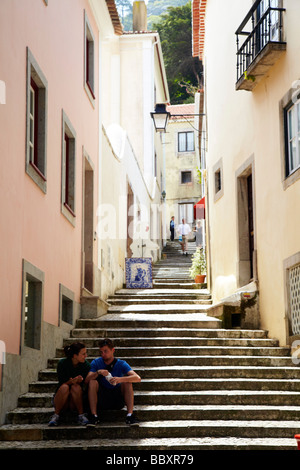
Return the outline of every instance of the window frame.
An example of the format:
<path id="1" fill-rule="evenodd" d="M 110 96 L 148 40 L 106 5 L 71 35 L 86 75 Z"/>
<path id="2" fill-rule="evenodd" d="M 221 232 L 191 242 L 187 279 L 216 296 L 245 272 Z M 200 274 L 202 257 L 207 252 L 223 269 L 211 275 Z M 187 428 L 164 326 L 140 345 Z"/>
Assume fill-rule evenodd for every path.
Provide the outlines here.
<path id="1" fill-rule="evenodd" d="M 76 217 L 76 133 L 66 113 L 62 109 L 62 155 L 61 159 L 62 163 L 61 174 L 61 212 L 69 221 L 75 227 Z"/>
<path id="2" fill-rule="evenodd" d="M 87 14 L 85 10 L 84 15 L 84 87 L 87 94 L 90 100 L 93 105 L 96 98 L 95 93 L 95 39 Z"/>
<path id="3" fill-rule="evenodd" d="M 221 198 L 224 194 L 224 181 L 223 168 L 223 164 L 222 157 L 213 167 L 213 180 L 214 198 L 214 202 L 215 202 Z M 216 184 L 219 182 L 219 185 Z"/>
<path id="4" fill-rule="evenodd" d="M 21 348 L 28 348 L 36 350 L 41 350 L 41 343 L 42 327 L 44 308 L 44 288 L 45 276 L 44 272 L 39 269 L 24 259 L 23 260 L 23 270 L 22 277 L 23 275 L 22 296 L 22 315 L 21 344 Z M 34 327 L 31 332 L 30 341 L 25 337 L 26 331 L 26 321 L 28 322 L 28 318 L 26 319 L 26 284 L 28 283 L 32 284 L 35 290 L 33 297 L 34 310 L 33 315 L 32 324 Z"/>
<path id="5" fill-rule="evenodd" d="M 67 288 L 62 284 L 59 284 L 59 326 L 63 323 L 67 323 L 69 325 L 73 325 L 74 323 L 75 307 L 75 296 L 74 292 Z M 65 307 L 67 304 L 67 312 L 65 311 Z"/>
<path id="6" fill-rule="evenodd" d="M 183 153 L 190 153 L 195 152 L 195 136 L 193 131 L 178 131 L 177 136 L 177 149 L 178 153 L 182 154 Z M 191 149 L 188 148 L 188 135 L 191 134 L 192 134 L 193 138 L 193 148 Z M 180 145 L 180 137 L 181 135 L 185 135 L 184 150 L 181 150 Z"/>
<path id="7" fill-rule="evenodd" d="M 27 60 L 26 83 L 26 141 L 25 164 L 25 171 L 40 188 L 45 194 L 47 191 L 47 116 L 48 106 L 47 102 L 48 88 L 48 83 L 36 60 L 27 46 Z M 34 98 L 34 104 L 31 103 Z"/>
<path id="8" fill-rule="evenodd" d="M 193 183 L 193 174 L 192 170 L 180 170 L 180 185 L 186 186 L 187 185 L 191 186 Z M 190 175 L 190 181 L 186 182 L 183 182 L 183 174 L 187 174 L 189 173 Z"/>
<path id="9" fill-rule="evenodd" d="M 294 81 L 292 89 L 291 87 L 288 91 L 279 102 L 279 111 L 280 133 L 280 144 L 281 172 L 282 176 L 281 176 L 283 188 L 285 190 L 289 188 L 293 184 L 300 179 L 300 166 L 291 171 L 289 167 L 289 159 L 288 136 L 288 121 L 287 123 L 288 112 L 294 104 L 298 103 L 300 96 L 300 81 Z"/>
<path id="10" fill-rule="evenodd" d="M 300 168 L 300 147 L 299 149 L 300 141 L 300 98 L 295 103 L 291 103 L 285 110 L 286 129 L 286 133 L 285 137 L 286 141 L 286 176 L 288 177 Z M 291 155 L 291 145 L 293 141 L 299 142 L 296 146 L 296 159 L 298 163 L 292 166 L 292 160 L 294 159 L 294 155 Z M 289 119 L 290 115 L 293 118 Z M 289 123 L 292 120 L 291 124 Z"/>

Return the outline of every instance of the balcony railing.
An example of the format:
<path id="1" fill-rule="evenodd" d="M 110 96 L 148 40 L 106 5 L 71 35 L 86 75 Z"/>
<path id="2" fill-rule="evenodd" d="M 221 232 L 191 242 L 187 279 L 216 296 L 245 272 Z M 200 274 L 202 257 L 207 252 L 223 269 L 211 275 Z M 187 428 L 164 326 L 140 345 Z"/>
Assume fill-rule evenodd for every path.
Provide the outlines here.
<path id="1" fill-rule="evenodd" d="M 284 42 L 283 19 L 283 14 L 285 9 L 278 6 L 280 0 L 256 0 L 252 7 L 236 32 L 237 46 L 237 78 L 236 89 L 252 90 L 259 80 L 275 62 L 281 54 L 286 48 L 286 43 Z M 241 36 L 246 36 L 245 40 L 240 47 Z"/>

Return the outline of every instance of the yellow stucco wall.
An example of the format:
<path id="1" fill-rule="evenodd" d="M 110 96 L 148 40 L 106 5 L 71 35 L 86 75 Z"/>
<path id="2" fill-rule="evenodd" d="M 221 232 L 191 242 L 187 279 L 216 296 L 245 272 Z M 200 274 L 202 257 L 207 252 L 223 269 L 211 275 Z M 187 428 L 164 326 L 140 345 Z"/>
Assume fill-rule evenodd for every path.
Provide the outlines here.
<path id="1" fill-rule="evenodd" d="M 284 345 L 287 337 L 285 314 L 287 307 L 285 296 L 285 277 L 284 260 L 300 252 L 300 224 L 299 220 L 300 200 L 300 181 L 296 181 L 287 188 L 284 187 L 282 173 L 282 123 L 280 117 L 280 102 L 291 88 L 294 81 L 299 79 L 300 75 L 298 22 L 300 13 L 300 4 L 295 0 L 287 0 L 283 3 L 286 10 L 284 19 L 287 49 L 252 92 L 235 91 L 236 73 L 236 51 L 235 32 L 252 5 L 251 1 L 232 0 L 228 2 L 209 0 L 207 4 L 204 66 L 205 64 L 207 106 L 206 113 L 208 136 L 207 158 L 209 202 L 209 217 L 212 291 L 214 300 L 218 301 L 234 292 L 241 287 L 238 278 L 238 238 L 237 175 L 248 165 L 252 165 L 254 199 L 255 247 L 257 251 L 257 273 L 259 288 L 261 327 L 269 330 L 271 336 L 278 337 Z M 214 165 L 222 160 L 224 194 L 218 200 L 214 201 Z"/>

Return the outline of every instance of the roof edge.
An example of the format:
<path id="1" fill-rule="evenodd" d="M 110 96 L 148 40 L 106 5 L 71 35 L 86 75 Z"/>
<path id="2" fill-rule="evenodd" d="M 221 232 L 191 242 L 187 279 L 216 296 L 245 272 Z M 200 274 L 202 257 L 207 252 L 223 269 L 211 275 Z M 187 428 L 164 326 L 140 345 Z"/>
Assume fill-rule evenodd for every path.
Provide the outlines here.
<path id="1" fill-rule="evenodd" d="M 110 15 L 114 30 L 116 35 L 123 35 L 124 31 L 123 30 L 123 26 L 120 20 L 120 19 L 115 2 L 115 0 L 105 0 Z"/>

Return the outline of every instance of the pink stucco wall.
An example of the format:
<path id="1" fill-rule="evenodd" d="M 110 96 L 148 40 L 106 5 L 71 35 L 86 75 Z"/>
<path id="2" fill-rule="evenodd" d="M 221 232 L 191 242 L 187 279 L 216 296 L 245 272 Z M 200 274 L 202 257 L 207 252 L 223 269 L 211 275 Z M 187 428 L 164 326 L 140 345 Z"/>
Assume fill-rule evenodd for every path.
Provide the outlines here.
<path id="1" fill-rule="evenodd" d="M 76 293 L 76 302 L 80 301 L 81 272 L 82 200 L 82 151 L 83 145 L 95 165 L 95 184 L 97 184 L 98 128 L 98 97 L 96 97 L 96 108 L 92 106 L 83 86 L 84 48 L 84 8 L 94 32 L 96 50 L 95 83 L 97 83 L 98 58 L 97 30 L 87 0 L 49 0 L 47 7 L 44 0 L 0 0 L 0 79 L 6 83 L 6 104 L 0 104 L 0 211 L 1 215 L 0 234 L 1 249 L 0 275 L 1 297 L 0 320 L 0 340 L 5 341 L 7 351 L 18 355 L 20 342 L 22 284 L 22 258 L 26 259 L 45 273 L 44 300 L 44 321 L 54 325 L 58 324 L 59 282 Z M 43 193 L 25 172 L 26 98 L 26 49 L 27 45 L 31 51 L 48 82 L 47 172 L 47 194 Z M 76 132 L 76 228 L 72 226 L 61 213 L 61 142 L 62 108 L 66 113 Z"/>

